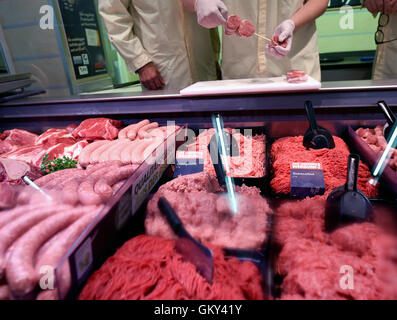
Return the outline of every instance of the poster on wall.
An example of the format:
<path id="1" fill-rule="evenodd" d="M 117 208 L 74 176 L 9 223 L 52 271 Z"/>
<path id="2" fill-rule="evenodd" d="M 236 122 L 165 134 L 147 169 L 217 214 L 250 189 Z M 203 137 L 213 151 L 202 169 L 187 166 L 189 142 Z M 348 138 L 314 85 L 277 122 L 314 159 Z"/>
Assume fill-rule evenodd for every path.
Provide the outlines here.
<path id="1" fill-rule="evenodd" d="M 58 0 L 64 28 L 74 68 L 76 79 L 82 79 L 107 73 L 104 51 L 101 40 L 97 15 L 94 0 Z"/>
<path id="2" fill-rule="evenodd" d="M 336 8 L 341 7 L 346 5 L 353 6 L 361 6 L 361 4 L 360 0 L 330 0 L 329 3 L 328 7 L 331 8 Z"/>

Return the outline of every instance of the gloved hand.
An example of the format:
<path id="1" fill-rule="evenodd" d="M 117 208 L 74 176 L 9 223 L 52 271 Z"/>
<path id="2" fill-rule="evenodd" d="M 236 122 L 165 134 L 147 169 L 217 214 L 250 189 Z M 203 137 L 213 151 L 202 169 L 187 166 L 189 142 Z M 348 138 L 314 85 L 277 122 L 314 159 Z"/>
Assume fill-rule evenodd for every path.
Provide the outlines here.
<path id="1" fill-rule="evenodd" d="M 292 46 L 293 34 L 295 27 L 295 23 L 291 20 L 286 20 L 276 27 L 273 36 L 273 40 L 278 38 L 278 42 L 268 44 L 266 47 L 268 53 L 273 56 L 280 59 L 284 58 L 290 51 Z"/>
<path id="2" fill-rule="evenodd" d="M 195 5 L 195 10 L 197 14 L 198 22 L 200 25 L 206 28 L 213 28 L 217 27 L 221 25 L 225 25 L 228 17 L 228 10 L 225 4 L 220 0 L 196 0 Z"/>

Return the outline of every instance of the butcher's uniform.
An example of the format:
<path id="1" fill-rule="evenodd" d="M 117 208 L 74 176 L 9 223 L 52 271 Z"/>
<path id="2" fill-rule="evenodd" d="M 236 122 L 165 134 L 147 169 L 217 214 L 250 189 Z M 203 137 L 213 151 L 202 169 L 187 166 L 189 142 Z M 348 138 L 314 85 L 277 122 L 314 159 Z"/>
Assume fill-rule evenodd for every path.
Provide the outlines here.
<path id="1" fill-rule="evenodd" d="M 99 11 L 103 19 L 110 40 L 125 61 L 129 72 L 133 73 L 150 62 L 153 62 L 158 69 L 164 80 L 166 85 L 164 89 L 180 90 L 198 81 L 215 80 L 217 76 L 216 71 L 216 56 L 214 52 L 209 30 L 198 25 L 196 15 L 185 10 L 181 0 L 99 0 Z"/>
<path id="2" fill-rule="evenodd" d="M 373 73 L 373 78 L 377 80 L 382 79 L 397 79 L 397 40 L 389 42 L 380 44 L 377 46 L 377 50 Z M 392 14 L 394 15 L 389 15 L 389 21 L 387 25 L 382 28 L 384 35 L 384 41 L 392 40 L 397 38 L 397 14 Z"/>
<path id="3" fill-rule="evenodd" d="M 285 58 L 281 60 L 266 54 L 266 46 L 267 42 L 258 37 L 242 38 L 235 36 L 223 35 L 222 72 L 224 79 L 271 77 L 284 75 L 287 71 L 295 69 L 304 71 L 317 80 L 321 81 L 321 73 L 316 31 L 315 20 L 303 26 L 294 32 L 294 36 L 291 51 Z M 229 14 L 237 14 L 243 19 L 247 19 L 255 25 L 257 33 L 271 38 L 274 30 L 281 22 L 292 17 L 292 15 L 304 5 L 304 0 L 252 0 L 248 1 L 236 0 L 223 0 L 228 8 Z"/>

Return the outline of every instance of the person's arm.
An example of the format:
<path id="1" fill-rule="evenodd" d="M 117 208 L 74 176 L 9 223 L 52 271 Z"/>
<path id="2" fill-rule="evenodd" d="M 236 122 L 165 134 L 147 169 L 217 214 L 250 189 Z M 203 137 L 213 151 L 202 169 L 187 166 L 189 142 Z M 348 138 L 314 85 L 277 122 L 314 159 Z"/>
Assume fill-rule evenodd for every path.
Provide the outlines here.
<path id="1" fill-rule="evenodd" d="M 101 16 L 102 16 L 109 39 L 118 51 L 125 61 L 129 72 L 133 73 L 138 72 L 142 84 L 147 88 L 153 90 L 162 88 L 164 86 L 164 82 L 160 74 L 157 69 L 153 64 L 150 56 L 143 47 L 141 42 L 133 32 L 134 21 L 128 10 L 131 0 L 99 0 L 99 11 Z"/>
<path id="2" fill-rule="evenodd" d="M 327 0 L 308 0 L 301 9 L 298 10 L 291 18 L 291 19 L 294 23 L 295 27 L 295 29 L 298 29 L 304 25 L 316 19 L 324 13 L 328 6 L 329 1 Z"/>
<path id="3" fill-rule="evenodd" d="M 292 43 L 294 31 L 308 23 L 313 21 L 324 13 L 328 6 L 329 0 L 308 0 L 303 7 L 293 14 L 291 18 L 284 21 L 279 25 L 276 28 L 273 35 L 273 42 L 267 45 L 266 48 L 268 53 L 273 56 L 280 59 L 284 58 L 290 51 L 292 47 Z"/>

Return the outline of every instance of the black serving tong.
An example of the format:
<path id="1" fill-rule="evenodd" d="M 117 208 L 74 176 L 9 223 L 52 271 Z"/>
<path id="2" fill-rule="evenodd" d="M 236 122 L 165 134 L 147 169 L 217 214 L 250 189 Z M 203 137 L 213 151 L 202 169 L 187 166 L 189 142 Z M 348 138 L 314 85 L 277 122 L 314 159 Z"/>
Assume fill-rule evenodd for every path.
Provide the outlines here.
<path id="1" fill-rule="evenodd" d="M 330 132 L 324 128 L 318 125 L 316 119 L 314 109 L 311 101 L 305 101 L 305 107 L 310 126 L 304 135 L 303 144 L 307 149 L 321 149 L 326 148 L 331 149 L 335 148 L 335 143 L 333 138 Z"/>
<path id="2" fill-rule="evenodd" d="M 396 118 L 393 112 L 390 107 L 389 107 L 385 101 L 380 101 L 379 100 L 378 105 L 381 109 L 387 121 L 387 123 L 384 127 L 384 132 L 383 130 L 384 136 L 387 139 L 391 138 L 390 137 L 391 131 L 393 126 L 396 121 Z"/>
<path id="3" fill-rule="evenodd" d="M 371 218 L 372 210 L 372 206 L 369 200 L 364 193 L 359 190 L 357 186 L 358 174 L 360 159 L 359 155 L 351 154 L 348 160 L 348 164 L 347 181 L 345 185 L 334 190 L 327 198 L 325 216 L 325 228 L 327 232 L 331 232 L 338 227 L 353 223 L 369 221 Z"/>
<path id="4" fill-rule="evenodd" d="M 158 202 L 158 207 L 166 218 L 172 229 L 178 238 L 175 245 L 176 251 L 187 261 L 191 263 L 195 266 L 198 273 L 204 277 L 209 284 L 212 284 L 213 278 L 213 254 L 211 250 L 192 237 L 188 231 L 185 228 L 182 222 L 169 203 L 164 197 L 161 197 Z"/>

